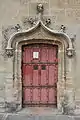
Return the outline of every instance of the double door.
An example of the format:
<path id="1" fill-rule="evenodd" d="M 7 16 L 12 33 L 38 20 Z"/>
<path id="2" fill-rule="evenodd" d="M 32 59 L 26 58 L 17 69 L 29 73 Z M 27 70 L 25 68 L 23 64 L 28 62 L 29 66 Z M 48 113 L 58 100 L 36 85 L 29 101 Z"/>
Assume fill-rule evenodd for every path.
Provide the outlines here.
<path id="1" fill-rule="evenodd" d="M 56 46 L 45 44 L 35 44 L 31 45 L 25 46 L 23 48 L 23 52 L 22 69 L 22 74 L 23 90 L 23 105 L 26 106 L 26 105 L 31 107 L 32 106 L 39 106 L 37 107 L 46 106 L 46 107 L 55 106 L 56 108 L 57 100 L 57 88 L 58 72 L 58 68 L 57 53 L 58 47 Z"/>

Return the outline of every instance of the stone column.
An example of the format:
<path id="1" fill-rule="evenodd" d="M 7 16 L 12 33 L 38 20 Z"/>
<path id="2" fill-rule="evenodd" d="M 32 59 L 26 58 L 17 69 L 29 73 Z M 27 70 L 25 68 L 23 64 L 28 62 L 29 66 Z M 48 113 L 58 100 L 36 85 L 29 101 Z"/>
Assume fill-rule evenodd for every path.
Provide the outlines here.
<path id="1" fill-rule="evenodd" d="M 65 65 L 64 60 L 64 47 L 62 47 L 62 44 L 59 48 L 58 53 L 58 60 L 59 58 L 58 67 L 58 77 L 57 90 L 57 104 L 58 110 L 61 114 L 62 112 L 62 103 L 61 105 L 62 101 L 65 87 L 65 78 L 64 80 L 65 76 L 65 75 L 64 71 L 65 72 L 64 68 L 65 70 L 64 63 Z"/>
<path id="2" fill-rule="evenodd" d="M 73 70 L 73 58 L 67 58 L 66 56 L 66 84 L 64 94 L 64 110 L 65 108 L 64 114 L 74 114 L 74 109 L 75 105 L 74 98 L 74 89 L 73 76 L 72 72 Z"/>
<path id="3" fill-rule="evenodd" d="M 10 112 L 11 110 L 12 112 L 12 103 L 14 102 L 13 95 L 13 57 L 8 57 L 10 58 L 7 58 L 5 62 L 6 70 L 5 83 L 5 105 L 6 111 Z"/>
<path id="4" fill-rule="evenodd" d="M 17 49 L 19 50 L 16 49 L 15 51 L 15 55 L 14 68 L 14 96 L 16 104 L 16 108 L 17 106 L 16 110 L 20 110 L 22 106 L 22 82 L 21 77 L 22 79 L 21 74 L 21 48 Z"/>

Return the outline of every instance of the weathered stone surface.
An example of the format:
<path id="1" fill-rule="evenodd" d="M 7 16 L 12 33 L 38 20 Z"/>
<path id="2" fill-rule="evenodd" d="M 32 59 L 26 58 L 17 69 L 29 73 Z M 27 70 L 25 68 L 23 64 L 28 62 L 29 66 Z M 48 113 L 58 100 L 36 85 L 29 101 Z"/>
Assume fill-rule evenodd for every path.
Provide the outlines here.
<path id="1" fill-rule="evenodd" d="M 80 117 L 69 116 L 63 115 L 65 116 L 61 115 L 58 115 L 54 116 L 56 115 L 51 116 L 47 116 L 35 115 L 22 115 L 16 114 L 18 115 L 7 115 L 9 116 L 5 119 L 8 120 L 15 120 L 13 119 L 18 120 L 27 120 L 25 119 L 30 120 L 80 120 Z"/>
<path id="2" fill-rule="evenodd" d="M 65 16 L 65 10 L 63 9 L 56 9 L 52 8 L 51 10 L 50 8 L 50 14 L 56 17 L 56 24 L 59 20 L 59 22 L 63 22 L 64 24 Z"/>
<path id="3" fill-rule="evenodd" d="M 39 2 L 40 4 L 39 0 L 38 2 L 30 2 L 29 5 L 29 15 L 30 15 L 34 16 L 38 14 L 38 12 L 36 10 L 36 6 Z M 47 1 L 43 2 L 42 2 L 45 9 L 44 10 L 44 15 L 48 15 L 49 13 L 49 2 Z M 31 9 L 32 7 L 33 5 L 33 9 Z"/>
<path id="4" fill-rule="evenodd" d="M 80 17 L 80 9 L 66 9 L 66 17 L 72 17 L 76 19 L 76 17 Z"/>
<path id="5" fill-rule="evenodd" d="M 59 7 L 63 7 L 66 8 L 64 7 L 69 8 L 80 8 L 80 0 L 58 0 L 58 3 Z"/>
<path id="6" fill-rule="evenodd" d="M 77 36 L 75 41 L 76 47 L 76 54 L 74 62 L 72 62 L 72 66 L 74 66 L 69 68 L 73 71 L 70 72 L 68 69 L 71 64 L 67 62 L 65 67 L 67 67 L 66 76 L 66 78 L 67 82 L 63 82 L 67 84 L 66 85 L 66 87 L 69 89 L 74 87 L 75 92 L 75 101 L 77 108 L 79 106 L 80 106 L 80 44 L 79 46 L 80 42 L 80 0 L 6 0 L 8 1 L 3 0 L 1 1 L 0 2 L 0 43 L 0 111 L 2 106 L 2 110 L 3 109 L 5 101 L 6 101 L 6 95 L 7 97 L 8 102 L 15 101 L 17 100 L 17 97 L 15 98 L 17 95 L 16 91 L 20 92 L 19 93 L 18 95 L 20 103 L 22 99 L 21 90 L 22 83 L 19 81 L 19 86 L 18 85 L 18 83 L 14 81 L 14 78 L 19 80 L 20 78 L 21 76 L 17 74 L 13 74 L 13 64 L 15 63 L 12 63 L 13 59 L 12 58 L 9 62 L 7 57 L 4 60 L 3 52 L 6 46 L 6 41 L 3 37 L 2 32 L 2 27 L 6 28 L 9 26 L 15 26 L 18 22 L 25 30 L 25 28 L 29 28 L 26 23 L 26 27 L 23 27 L 22 23 L 22 19 L 28 16 L 32 16 L 34 17 L 38 15 L 36 9 L 37 2 L 38 3 L 43 3 L 44 7 L 44 14 L 48 19 L 48 17 L 50 18 L 52 23 L 50 27 L 55 30 L 55 29 L 59 30 L 59 28 L 63 23 L 66 27 L 67 25 L 67 31 L 68 35 L 71 35 L 76 34 Z M 39 32 L 36 34 L 32 36 L 35 37 L 36 35 L 36 39 L 41 38 L 45 38 L 45 39 L 49 36 L 44 35 L 43 33 Z M 59 88 L 61 87 L 63 89 L 59 89 L 59 93 L 61 95 L 64 91 L 64 87 L 63 83 L 62 84 L 59 84 Z M 61 81 L 65 78 L 64 74 L 62 77 L 60 75 L 59 77 Z M 17 105 L 13 105 L 9 108 L 12 109 L 14 107 L 15 110 L 16 106 Z M 4 46 L 2 50 L 2 41 L 5 41 L 3 42 Z M 9 116 L 8 119 L 13 119 L 12 116 Z M 11 35 L 9 31 L 9 33 L 9 38 Z M 27 39 L 31 39 L 31 35 L 30 37 Z M 18 63 L 19 66 L 22 63 Z M 24 38 L 20 38 L 22 39 L 26 38 L 25 36 Z M 50 36 L 49 39 L 51 39 L 52 38 Z M 61 57 L 63 53 L 62 51 L 61 55 Z M 53 37 L 52 37 L 53 40 L 55 38 Z M 75 117 L 75 119 L 79 119 L 77 118 Z M 62 69 L 58 70 L 61 71 Z M 61 117 L 58 118 L 62 119 Z M 15 58 L 14 58 L 15 60 L 17 59 Z M 62 66 L 64 66 L 63 63 Z M 72 77 L 70 76 L 71 74 L 72 76 Z M 19 90 L 17 90 L 18 88 L 19 88 Z M 17 118 L 20 119 L 20 117 Z M 26 117 L 23 118 L 26 119 Z M 17 62 L 15 65 L 16 66 Z M 20 69 L 19 71 L 21 72 Z M 10 74 L 8 73 L 11 72 Z M 47 119 L 49 118 L 44 118 Z M 56 22 L 56 26 L 55 24 Z M 20 59 L 19 57 L 18 59 Z M 66 57 L 65 59 L 67 59 Z M 76 69 L 75 67 L 76 65 Z M 75 77 L 74 75 L 75 73 Z M 71 80 L 72 78 L 72 82 Z M 80 107 L 78 108 L 80 109 Z M 36 119 L 38 119 L 37 117 Z M 65 117 L 64 119 L 66 119 Z M 15 69 L 16 71 L 16 68 Z M 14 97 L 14 100 L 13 98 Z M 9 103 L 8 104 L 9 106 Z"/>
<path id="7" fill-rule="evenodd" d="M 9 115 L 6 120 L 27 120 L 25 119 L 30 120 L 35 120 L 35 116 L 31 116 L 23 115 Z M 36 116 L 36 119 L 37 120 L 40 120 L 38 119 L 37 118 Z"/>
<path id="8" fill-rule="evenodd" d="M 80 120 L 80 117 L 74 117 L 74 120 Z"/>
<path id="9" fill-rule="evenodd" d="M 3 120 L 4 114 L 1 114 L 0 112 L 0 120 Z"/>

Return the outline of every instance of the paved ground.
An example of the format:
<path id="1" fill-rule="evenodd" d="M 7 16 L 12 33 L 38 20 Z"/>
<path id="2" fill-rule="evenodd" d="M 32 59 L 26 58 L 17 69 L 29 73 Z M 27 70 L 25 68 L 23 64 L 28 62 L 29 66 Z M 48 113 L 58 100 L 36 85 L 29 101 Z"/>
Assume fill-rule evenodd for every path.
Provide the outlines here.
<path id="1" fill-rule="evenodd" d="M 74 116 L 60 115 L 51 115 L 53 116 L 49 115 L 51 116 L 47 115 L 49 116 L 45 115 L 47 116 L 41 115 L 43 116 L 37 115 L 33 115 L 19 114 L 12 114 L 4 113 L 6 114 L 1 113 L 0 116 L 0 120 L 80 120 L 80 116 Z"/>
<path id="2" fill-rule="evenodd" d="M 32 108 L 32 107 L 27 109 L 25 108 L 23 109 L 18 112 L 14 113 L 0 113 L 0 120 L 80 120 L 80 115 L 78 116 L 79 115 L 75 116 L 63 115 L 60 115 L 62 114 L 57 111 L 55 110 L 57 109 L 46 108 L 42 109 L 44 108 Z"/>

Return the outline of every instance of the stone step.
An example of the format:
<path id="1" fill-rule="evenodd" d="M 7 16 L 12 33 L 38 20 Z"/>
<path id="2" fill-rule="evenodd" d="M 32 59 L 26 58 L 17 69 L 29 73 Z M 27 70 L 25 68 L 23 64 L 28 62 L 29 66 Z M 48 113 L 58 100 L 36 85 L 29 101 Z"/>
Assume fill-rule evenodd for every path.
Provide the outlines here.
<path id="1" fill-rule="evenodd" d="M 68 116 L 68 115 L 38 116 L 38 115 L 20 115 L 20 114 L 14 115 L 12 114 L 12 115 L 8 115 L 7 118 L 5 119 L 4 120 L 80 120 L 80 116 Z M 0 119 L 1 120 L 1 119 Z M 2 119 L 3 120 L 3 119 Z"/>

